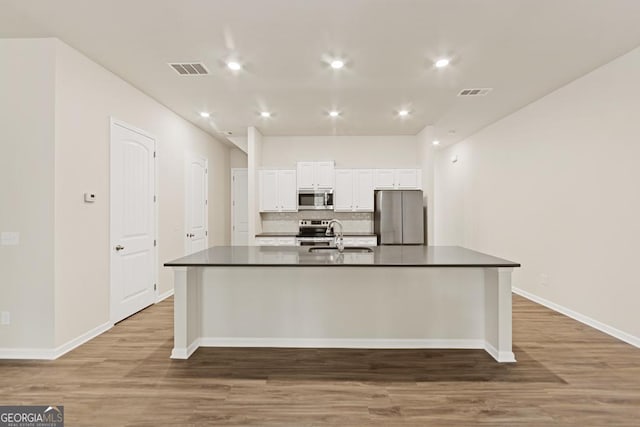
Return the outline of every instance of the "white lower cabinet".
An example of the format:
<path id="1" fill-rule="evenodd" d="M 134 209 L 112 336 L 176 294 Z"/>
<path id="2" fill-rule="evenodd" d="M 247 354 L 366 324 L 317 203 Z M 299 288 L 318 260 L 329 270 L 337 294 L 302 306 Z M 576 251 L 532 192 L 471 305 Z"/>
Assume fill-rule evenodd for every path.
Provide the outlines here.
<path id="1" fill-rule="evenodd" d="M 373 212 L 374 208 L 374 181 L 373 170 L 369 169 L 336 169 L 335 176 L 334 210 L 337 212 Z"/>
<path id="2" fill-rule="evenodd" d="M 296 246 L 296 237 L 256 237 L 255 240 L 257 246 Z"/>
<path id="3" fill-rule="evenodd" d="M 344 236 L 344 242 L 345 246 L 364 246 L 368 247 L 377 246 L 377 237 L 373 236 L 374 237 L 356 237 Z"/>

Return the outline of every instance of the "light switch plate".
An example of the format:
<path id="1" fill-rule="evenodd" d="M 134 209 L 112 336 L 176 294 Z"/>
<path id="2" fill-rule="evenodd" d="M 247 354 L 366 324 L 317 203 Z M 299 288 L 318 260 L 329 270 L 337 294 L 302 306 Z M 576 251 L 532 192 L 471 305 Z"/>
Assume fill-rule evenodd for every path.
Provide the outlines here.
<path id="1" fill-rule="evenodd" d="M 0 325 L 9 325 L 10 323 L 10 312 L 2 311 L 4 312 L 0 312 Z"/>
<path id="2" fill-rule="evenodd" d="M 0 245 L 5 246 L 14 245 L 18 245 L 19 243 L 20 237 L 20 233 L 18 232 L 4 232 L 0 233 Z"/>

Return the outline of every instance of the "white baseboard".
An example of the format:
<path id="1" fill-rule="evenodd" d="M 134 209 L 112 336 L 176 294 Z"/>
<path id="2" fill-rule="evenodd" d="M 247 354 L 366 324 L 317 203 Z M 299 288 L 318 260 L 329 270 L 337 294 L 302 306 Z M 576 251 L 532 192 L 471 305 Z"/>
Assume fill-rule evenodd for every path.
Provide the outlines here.
<path id="1" fill-rule="evenodd" d="M 269 347 L 284 348 L 354 348 L 371 349 L 482 349 L 486 351 L 499 362 L 516 362 L 513 352 L 499 352 L 492 345 L 481 339 L 365 339 L 313 338 L 243 338 L 229 337 L 215 338 L 208 337 L 196 339 L 188 348 L 173 348 L 170 358 L 177 359 L 187 359 L 199 347 Z"/>
<path id="2" fill-rule="evenodd" d="M 490 355 L 497 361 L 501 363 L 512 363 L 516 362 L 514 353 L 510 351 L 506 352 L 504 351 L 500 352 L 492 345 L 488 342 L 485 342 L 484 350 Z"/>
<path id="3" fill-rule="evenodd" d="M 466 349 L 485 349 L 485 341 L 481 339 L 352 339 L 330 338 L 237 338 L 213 338 L 207 337 L 199 339 L 199 346 L 208 347 L 278 347 L 301 348 L 358 348 L 381 349 Z"/>
<path id="4" fill-rule="evenodd" d="M 51 360 L 55 359 L 55 350 L 51 349 L 23 348 L 0 348 L 0 359 L 21 359 L 44 360 Z"/>
<path id="5" fill-rule="evenodd" d="M 173 348 L 171 353 L 170 358 L 175 359 L 187 359 L 194 353 L 201 344 L 201 339 L 197 339 L 186 348 L 187 349 L 181 348 Z"/>
<path id="6" fill-rule="evenodd" d="M 29 359 L 52 360 L 59 358 L 68 352 L 85 343 L 113 327 L 113 323 L 109 322 L 106 322 L 56 348 L 52 349 L 15 348 L 0 348 L 0 359 Z"/>
<path id="7" fill-rule="evenodd" d="M 174 289 L 172 289 L 168 291 L 163 293 L 163 294 L 158 295 L 156 302 L 157 303 L 158 303 L 174 295 Z"/>
<path id="8" fill-rule="evenodd" d="M 560 305 L 528 292 L 522 289 L 513 287 L 513 293 L 514 293 L 530 300 L 562 314 L 616 338 L 634 346 L 640 348 L 640 338 L 632 335 L 613 327 Z"/>
<path id="9" fill-rule="evenodd" d="M 60 357 L 70 351 L 83 344 L 100 335 L 113 327 L 115 325 L 111 322 L 105 322 L 105 323 L 83 334 L 76 338 L 71 340 L 55 349 L 55 355 L 54 359 Z"/>

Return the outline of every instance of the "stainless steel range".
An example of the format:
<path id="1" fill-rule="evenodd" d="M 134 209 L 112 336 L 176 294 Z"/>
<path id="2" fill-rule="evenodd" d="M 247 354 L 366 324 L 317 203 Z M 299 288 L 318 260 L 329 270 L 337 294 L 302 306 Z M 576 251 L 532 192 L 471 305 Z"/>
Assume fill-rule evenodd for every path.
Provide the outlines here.
<path id="1" fill-rule="evenodd" d="M 330 220 L 316 220 L 304 219 L 299 221 L 299 232 L 296 237 L 296 244 L 299 246 L 330 246 L 333 244 L 335 236 L 332 231 L 328 236 L 326 233 Z"/>

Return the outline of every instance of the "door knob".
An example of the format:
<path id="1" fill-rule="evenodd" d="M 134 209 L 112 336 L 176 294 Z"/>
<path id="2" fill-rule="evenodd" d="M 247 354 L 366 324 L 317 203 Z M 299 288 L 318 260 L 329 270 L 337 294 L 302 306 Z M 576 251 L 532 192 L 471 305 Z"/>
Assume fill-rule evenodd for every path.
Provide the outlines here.
<path id="1" fill-rule="evenodd" d="M 120 245 L 117 245 L 115 248 L 116 251 L 119 251 L 124 249 L 124 246 Z"/>
<path id="2" fill-rule="evenodd" d="M 191 238 L 195 237 L 195 234 L 188 233 L 187 236 L 187 237 Z"/>

